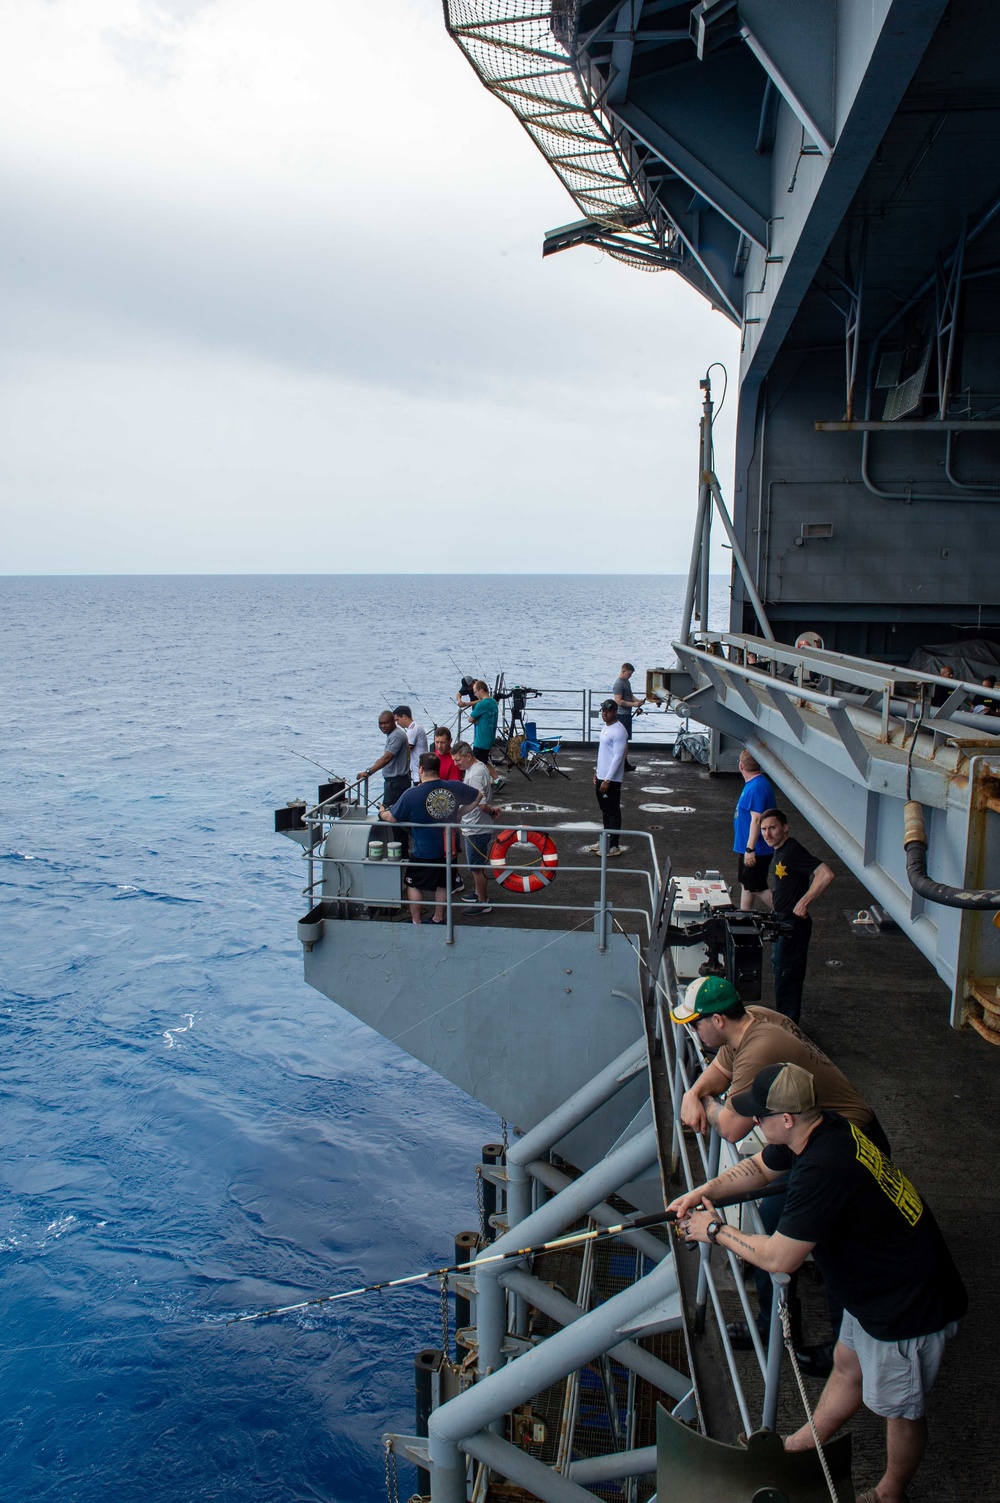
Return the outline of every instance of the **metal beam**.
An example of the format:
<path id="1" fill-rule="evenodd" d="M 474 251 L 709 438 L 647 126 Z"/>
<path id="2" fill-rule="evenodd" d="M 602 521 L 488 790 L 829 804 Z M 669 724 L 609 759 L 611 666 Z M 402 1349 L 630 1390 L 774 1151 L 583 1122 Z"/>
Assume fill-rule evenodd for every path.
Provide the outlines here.
<path id="1" fill-rule="evenodd" d="M 837 9 L 826 0 L 740 0 L 741 36 L 800 123 L 828 160 L 832 155 L 835 136 L 834 89 Z"/>
<path id="2" fill-rule="evenodd" d="M 637 139 L 641 141 L 740 231 L 762 248 L 767 246 L 767 219 L 750 205 L 734 187 L 726 183 L 690 150 L 654 120 L 633 104 L 623 103 L 615 106 L 614 113 Z"/>
<path id="3" fill-rule="evenodd" d="M 611 66 L 606 97 L 608 104 L 613 105 L 624 101 L 627 92 L 632 63 L 635 41 L 635 31 L 638 27 L 644 0 L 624 0 L 616 19 L 611 52 Z"/>

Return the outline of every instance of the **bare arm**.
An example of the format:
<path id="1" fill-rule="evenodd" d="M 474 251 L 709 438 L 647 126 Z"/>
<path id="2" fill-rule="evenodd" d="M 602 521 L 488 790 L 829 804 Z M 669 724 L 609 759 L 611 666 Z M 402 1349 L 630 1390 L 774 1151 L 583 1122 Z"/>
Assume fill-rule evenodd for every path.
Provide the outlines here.
<path id="1" fill-rule="evenodd" d="M 367 776 L 370 777 L 375 773 L 388 764 L 393 758 L 391 753 L 386 752 L 381 757 L 371 764 L 367 772 L 362 772 L 358 774 L 358 781 Z"/>
<path id="2" fill-rule="evenodd" d="M 729 1195 L 751 1193 L 762 1188 L 780 1176 L 780 1171 L 770 1171 L 765 1165 L 761 1153 L 732 1166 L 715 1178 L 677 1198 L 667 1208 L 677 1213 L 678 1219 L 685 1218 L 705 1199 L 715 1200 L 724 1199 Z"/>
<path id="3" fill-rule="evenodd" d="M 756 858 L 755 847 L 760 835 L 760 829 L 762 814 L 756 811 L 751 814 L 750 826 L 747 841 L 747 847 L 744 857 L 744 861 L 747 866 L 752 866 L 756 864 Z"/>
<path id="4" fill-rule="evenodd" d="M 765 1272 L 793 1274 L 801 1265 L 816 1244 L 790 1238 L 777 1231 L 769 1235 L 749 1233 L 725 1223 L 716 1234 L 716 1243 L 727 1250 L 731 1250 Z M 687 1218 L 683 1226 L 687 1241 L 710 1242 L 706 1229 L 711 1222 L 720 1219 L 708 1197 L 702 1196 L 707 1209 L 696 1211 Z"/>
<path id="5" fill-rule="evenodd" d="M 712 1098 L 727 1090 L 731 1079 L 716 1062 L 712 1060 L 684 1095 L 681 1105 L 681 1120 L 684 1125 L 700 1133 L 705 1131 L 709 1121 L 702 1103 L 705 1097 Z"/>
<path id="6" fill-rule="evenodd" d="M 826 864 L 821 862 L 814 872 L 809 888 L 793 909 L 793 913 L 800 918 L 807 918 L 809 905 L 826 890 L 835 879 L 835 872 Z"/>

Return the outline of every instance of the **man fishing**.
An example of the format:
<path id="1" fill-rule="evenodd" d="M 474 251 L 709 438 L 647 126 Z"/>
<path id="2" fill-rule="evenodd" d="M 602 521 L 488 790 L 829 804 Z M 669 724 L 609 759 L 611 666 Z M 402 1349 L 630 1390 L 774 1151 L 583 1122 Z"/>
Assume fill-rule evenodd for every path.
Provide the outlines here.
<path id="1" fill-rule="evenodd" d="M 862 1405 L 886 1419 L 886 1468 L 878 1483 L 858 1496 L 857 1503 L 902 1503 L 927 1446 L 925 1400 L 935 1381 L 947 1341 L 955 1334 L 968 1303 L 966 1291 L 934 1217 L 911 1182 L 856 1124 L 818 1107 L 812 1073 L 796 1065 L 779 1062 L 758 1072 L 750 1089 L 734 1096 L 733 1111 L 756 1122 L 768 1146 L 671 1203 L 687 1240 L 718 1245 L 768 1272 L 794 1273 L 812 1252 L 830 1292 L 840 1299 L 845 1311 L 832 1369 L 812 1418 L 821 1444 L 833 1436 Z M 776 1230 L 768 1235 L 748 1233 L 720 1218 L 712 1202 L 736 1190 L 761 1189 L 787 1171 L 787 1198 Z M 808 1423 L 784 1440 L 786 1451 L 810 1450 L 816 1445 Z"/>

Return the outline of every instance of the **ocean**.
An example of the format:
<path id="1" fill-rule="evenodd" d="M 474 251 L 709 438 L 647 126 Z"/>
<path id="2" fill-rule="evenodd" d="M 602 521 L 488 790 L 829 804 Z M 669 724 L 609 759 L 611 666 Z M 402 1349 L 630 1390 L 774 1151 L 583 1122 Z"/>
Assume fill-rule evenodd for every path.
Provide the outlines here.
<path id="1" fill-rule="evenodd" d="M 300 794 L 313 801 L 322 766 L 352 775 L 381 751 L 376 718 L 386 702 L 409 702 L 423 723 L 448 713 L 462 672 L 536 685 L 608 688 L 624 656 L 644 668 L 671 661 L 685 581 L 675 576 L 321 576 L 7 578 L 0 581 L 3 692 L 0 1015 L 5 1033 L 0 1154 L 1 1470 L 4 1497 L 82 1503 L 183 1503 L 219 1499 L 364 1503 L 385 1495 L 382 1432 L 412 1429 L 412 1354 L 441 1340 L 436 1287 L 366 1298 L 277 1320 L 227 1325 L 230 1317 L 451 1261 L 454 1233 L 477 1225 L 473 1165 L 500 1128 L 494 1117 L 305 985 L 294 923 L 304 910 L 298 847 L 273 835 L 273 808 Z M 716 580 L 720 620 L 727 582 Z"/>

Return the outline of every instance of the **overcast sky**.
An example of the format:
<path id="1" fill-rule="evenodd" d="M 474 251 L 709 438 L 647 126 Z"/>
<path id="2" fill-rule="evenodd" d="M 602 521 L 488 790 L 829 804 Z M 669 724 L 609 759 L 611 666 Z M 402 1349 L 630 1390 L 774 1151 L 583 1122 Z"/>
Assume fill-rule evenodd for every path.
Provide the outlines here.
<path id="1" fill-rule="evenodd" d="M 0 479 L 4 494 L 0 573 L 521 571 L 678 572 L 687 568 L 697 472 L 698 379 L 713 359 L 737 367 L 737 332 L 671 274 L 643 275 L 584 248 L 541 261 L 542 232 L 580 214 L 512 115 L 486 92 L 445 32 L 438 0 L 6 0 L 0 10 L 0 148 L 5 224 L 0 282 L 5 327 L 0 347 Z M 731 401 L 718 431 L 718 470 L 731 489 Z"/>

